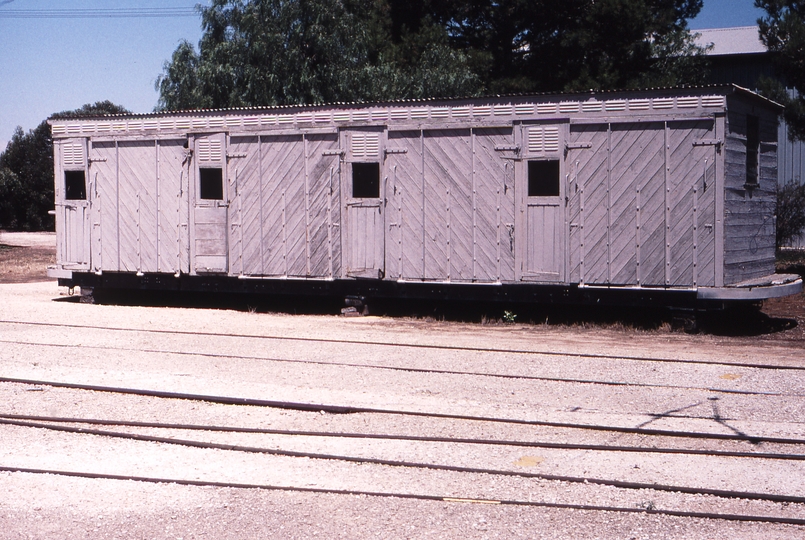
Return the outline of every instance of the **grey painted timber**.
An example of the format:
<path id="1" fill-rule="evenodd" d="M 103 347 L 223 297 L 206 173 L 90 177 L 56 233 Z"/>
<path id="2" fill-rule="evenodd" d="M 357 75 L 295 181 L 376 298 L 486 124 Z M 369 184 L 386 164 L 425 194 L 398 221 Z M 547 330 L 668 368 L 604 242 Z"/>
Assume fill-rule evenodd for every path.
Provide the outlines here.
<path id="1" fill-rule="evenodd" d="M 736 298 L 735 288 L 751 282 L 753 298 L 796 292 L 802 281 L 774 277 L 774 209 L 777 181 L 778 105 L 731 84 L 717 87 L 400 102 L 199 111 L 50 119 L 54 140 L 58 245 L 56 266 L 49 272 L 68 284 L 80 276 L 109 274 L 227 277 L 237 279 L 335 281 L 368 280 L 405 283 L 561 285 L 571 287 L 701 291 L 701 297 Z"/>

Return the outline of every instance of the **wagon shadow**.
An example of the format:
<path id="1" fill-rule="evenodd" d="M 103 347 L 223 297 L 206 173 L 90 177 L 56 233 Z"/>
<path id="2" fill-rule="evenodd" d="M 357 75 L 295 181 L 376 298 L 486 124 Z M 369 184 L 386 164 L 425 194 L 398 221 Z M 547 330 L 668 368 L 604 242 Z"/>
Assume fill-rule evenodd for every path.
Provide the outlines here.
<path id="1" fill-rule="evenodd" d="M 606 329 L 662 332 L 689 331 L 679 320 L 676 313 L 664 307 L 628 307 L 584 305 L 519 304 L 515 303 L 396 299 L 376 299 L 369 302 L 369 314 L 374 316 L 501 326 L 533 326 Z M 133 306 L 231 310 L 252 313 L 275 313 L 291 315 L 340 315 L 344 304 L 344 298 L 335 296 L 237 295 L 209 292 L 147 291 L 96 291 L 94 303 Z M 797 327 L 797 319 L 773 317 L 752 308 L 702 314 L 697 317 L 697 332 L 722 336 L 757 336 L 785 331 Z M 79 302 L 79 296 L 55 299 L 64 302 Z"/>

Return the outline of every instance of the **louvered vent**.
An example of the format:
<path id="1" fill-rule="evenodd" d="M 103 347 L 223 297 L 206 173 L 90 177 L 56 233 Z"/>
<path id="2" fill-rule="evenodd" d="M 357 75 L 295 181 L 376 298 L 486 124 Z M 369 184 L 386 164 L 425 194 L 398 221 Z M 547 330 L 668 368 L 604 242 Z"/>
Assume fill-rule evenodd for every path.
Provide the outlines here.
<path id="1" fill-rule="evenodd" d="M 559 152 L 559 128 L 555 126 L 536 127 L 536 126 L 528 128 L 528 150 L 530 154 Z"/>
<path id="2" fill-rule="evenodd" d="M 373 158 L 378 156 L 379 152 L 379 134 L 365 134 L 357 133 L 352 135 L 351 148 L 351 153 L 354 158 Z"/>
<path id="3" fill-rule="evenodd" d="M 83 144 L 79 143 L 65 143 L 62 147 L 62 158 L 64 166 L 84 166 L 84 153 Z"/>
<path id="4" fill-rule="evenodd" d="M 222 144 L 220 140 L 214 139 L 202 139 L 198 141 L 198 160 L 201 162 L 220 162 L 223 160 L 222 149 Z"/>

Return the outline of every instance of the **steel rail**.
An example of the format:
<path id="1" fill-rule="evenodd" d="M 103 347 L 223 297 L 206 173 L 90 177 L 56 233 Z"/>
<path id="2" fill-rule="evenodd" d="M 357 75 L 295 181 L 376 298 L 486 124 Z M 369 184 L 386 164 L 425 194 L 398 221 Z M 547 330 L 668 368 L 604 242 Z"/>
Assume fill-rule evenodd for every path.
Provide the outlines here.
<path id="1" fill-rule="evenodd" d="M 556 351 L 544 350 L 510 349 L 448 345 L 405 343 L 394 343 L 379 341 L 367 341 L 343 339 L 247 334 L 237 334 L 218 332 L 202 332 L 178 330 L 127 328 L 29 321 L 0 320 L 0 324 L 9 324 L 102 330 L 126 332 L 139 332 L 161 334 L 253 339 L 311 342 L 354 345 L 380 346 L 419 349 L 450 350 L 459 351 L 527 355 L 561 356 L 590 359 L 619 360 L 648 362 L 717 365 L 760 369 L 805 371 L 805 365 L 801 366 L 700 360 L 664 358 L 624 355 L 614 355 Z"/>
<path id="2" fill-rule="evenodd" d="M 16 425 L 29 425 L 15 422 L 36 422 L 49 424 L 78 424 L 162 429 L 184 431 L 197 431 L 304 437 L 360 439 L 442 443 L 494 446 L 505 446 L 567 450 L 585 450 L 589 451 L 687 455 L 778 460 L 805 461 L 805 454 L 797 454 L 758 452 L 748 452 L 660 447 L 650 447 L 572 443 L 557 443 L 541 441 L 424 436 L 374 433 L 290 430 L 212 425 L 185 424 L 115 420 L 27 415 L 0 414 L 0 423 Z M 87 431 L 82 428 L 73 428 L 83 433 Z"/>
<path id="3" fill-rule="evenodd" d="M 582 484 L 591 484 L 626 489 L 674 492 L 696 495 L 706 495 L 729 499 L 758 500 L 792 504 L 805 504 L 805 497 L 798 496 L 711 489 L 682 486 L 612 480 L 597 478 L 568 476 L 484 468 L 469 467 L 352 456 L 293 451 L 179 439 L 82 428 L 6 420 L 0 420 L 0 424 L 12 425 L 72 433 L 84 434 L 144 442 L 152 442 L 204 449 L 210 449 L 262 454 L 286 457 L 293 457 L 407 468 L 434 470 L 459 473 L 526 478 Z"/>
<path id="4" fill-rule="evenodd" d="M 679 431 L 585 424 L 579 424 L 545 421 L 426 412 L 339 405 L 294 402 L 225 396 L 220 396 L 105 386 L 5 377 L 0 377 L 0 382 L 26 384 L 34 386 L 42 386 L 150 397 L 187 400 L 221 404 L 252 406 L 311 412 L 324 412 L 334 414 L 382 414 L 509 424 L 586 430 L 645 435 L 701 439 L 724 440 L 797 445 L 805 444 L 805 440 L 773 437 Z"/>
<path id="5" fill-rule="evenodd" d="M 680 390 L 691 390 L 727 394 L 773 397 L 805 398 L 805 394 L 728 389 L 723 388 L 657 384 L 621 381 L 612 381 L 589 379 L 579 379 L 512 374 L 417 368 L 413 367 L 314 360 L 286 359 L 269 357 L 198 352 L 177 351 L 173 350 L 121 347 L 97 345 L 45 343 L 15 340 L 0 340 L 1 343 L 40 347 L 67 348 L 95 350 L 106 350 L 166 355 L 189 356 L 235 360 L 253 360 L 269 362 L 300 364 L 382 370 L 429 374 L 485 377 L 512 380 L 529 380 L 573 384 L 583 384 L 603 386 L 628 386 L 644 388 L 656 388 Z"/>
<path id="6" fill-rule="evenodd" d="M 147 483 L 170 484 L 199 487 L 211 487 L 241 489 L 258 489 L 274 491 L 286 491 L 306 493 L 408 499 L 443 502 L 535 507 L 555 509 L 566 509 L 620 513 L 659 515 L 674 517 L 750 522 L 759 522 L 805 526 L 805 519 L 767 516 L 697 512 L 651 508 L 636 508 L 558 503 L 519 500 L 462 498 L 453 496 L 419 494 L 392 492 L 381 492 L 273 485 L 223 482 L 123 475 L 118 475 L 49 469 L 38 469 L 18 467 L 0 466 L 0 472 L 34 474 L 45 474 L 90 479 L 133 481 Z"/>

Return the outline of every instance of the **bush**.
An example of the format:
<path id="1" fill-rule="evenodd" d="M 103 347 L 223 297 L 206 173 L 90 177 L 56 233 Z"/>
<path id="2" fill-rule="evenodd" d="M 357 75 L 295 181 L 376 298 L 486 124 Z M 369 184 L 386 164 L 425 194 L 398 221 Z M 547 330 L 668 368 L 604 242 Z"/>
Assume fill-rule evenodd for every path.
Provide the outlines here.
<path id="1" fill-rule="evenodd" d="M 805 184 L 798 184 L 792 181 L 778 189 L 776 216 L 776 244 L 778 248 L 788 245 L 802 236 L 805 229 Z"/>

